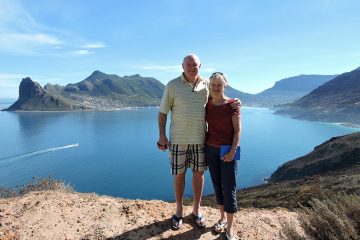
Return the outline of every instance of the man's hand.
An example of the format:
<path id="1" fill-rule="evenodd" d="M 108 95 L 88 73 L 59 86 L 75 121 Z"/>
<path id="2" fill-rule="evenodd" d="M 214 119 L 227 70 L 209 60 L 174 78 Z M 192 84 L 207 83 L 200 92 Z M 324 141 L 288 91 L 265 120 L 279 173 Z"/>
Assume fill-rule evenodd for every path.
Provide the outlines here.
<path id="1" fill-rule="evenodd" d="M 240 99 L 236 98 L 234 99 L 235 101 L 234 102 L 230 104 L 231 108 L 235 110 L 239 109 L 239 111 L 241 107 L 241 103 Z"/>
<path id="2" fill-rule="evenodd" d="M 157 146 L 160 150 L 165 151 L 167 149 L 169 142 L 168 144 L 168 140 L 166 136 L 160 136 L 158 142 L 157 141 Z"/>
<path id="3" fill-rule="evenodd" d="M 168 140 L 166 136 L 166 128 L 167 114 L 162 114 L 164 113 L 159 112 L 158 117 L 159 135 L 159 139 L 157 143 L 157 147 L 161 150 L 164 151 L 167 149 L 169 142 L 168 144 Z"/>

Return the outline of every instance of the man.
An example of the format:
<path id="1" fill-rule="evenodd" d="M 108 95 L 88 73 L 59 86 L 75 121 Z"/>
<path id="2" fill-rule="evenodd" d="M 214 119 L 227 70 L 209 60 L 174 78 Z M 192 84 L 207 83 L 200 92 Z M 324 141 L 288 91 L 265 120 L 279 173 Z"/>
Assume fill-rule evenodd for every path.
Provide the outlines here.
<path id="1" fill-rule="evenodd" d="M 181 76 L 169 82 L 166 87 L 161 102 L 158 117 L 159 133 L 158 148 L 162 150 L 169 148 L 170 152 L 171 172 L 174 177 L 174 186 L 176 202 L 176 212 L 172 218 L 172 227 L 179 230 L 182 224 L 183 210 L 183 197 L 185 186 L 185 174 L 188 167 L 192 168 L 192 183 L 194 194 L 194 199 L 192 215 L 198 227 L 203 228 L 206 226 L 204 217 L 200 211 L 200 205 L 204 182 L 204 178 L 203 174 L 206 169 L 206 164 L 204 150 L 205 136 L 206 132 L 205 115 L 205 108 L 209 94 L 209 84 L 207 80 L 203 79 L 199 76 L 199 70 L 201 66 L 200 59 L 194 54 L 189 54 L 184 58 L 182 63 L 183 71 Z M 170 142 L 166 135 L 166 129 L 167 115 L 171 110 Z"/>

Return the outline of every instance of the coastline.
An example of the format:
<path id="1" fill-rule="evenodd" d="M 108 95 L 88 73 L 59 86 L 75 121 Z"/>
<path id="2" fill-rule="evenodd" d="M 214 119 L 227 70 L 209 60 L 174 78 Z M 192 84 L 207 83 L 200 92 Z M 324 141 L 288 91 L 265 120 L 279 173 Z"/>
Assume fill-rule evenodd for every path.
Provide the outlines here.
<path id="1" fill-rule="evenodd" d="M 112 112 L 128 110 L 138 110 L 145 109 L 160 108 L 157 106 L 135 106 L 133 107 L 128 107 L 114 108 L 94 109 L 76 110 L 69 111 L 63 110 L 64 111 L 59 110 L 55 111 L 35 110 L 31 111 L 20 110 L 12 111 L 8 111 L 4 109 L 0 109 L 0 111 L 6 112 L 25 113 L 29 112 L 30 113 L 53 113 L 51 112 L 58 113 L 63 113 L 88 112 Z"/>
<path id="2" fill-rule="evenodd" d="M 50 112 L 59 113 L 67 113 L 72 112 L 70 113 L 79 112 L 114 112 L 118 111 L 135 110 L 148 109 L 159 108 L 159 106 L 152 106 L 154 105 L 148 106 L 132 106 L 126 107 L 112 108 L 90 109 L 79 110 L 65 111 L 67 110 L 61 111 L 62 110 L 56 111 L 38 111 L 40 110 L 32 111 L 19 110 L 13 111 L 8 111 L 5 109 L 12 105 L 11 104 L 6 106 L 6 104 L 2 104 L 1 100 L 0 103 L 0 112 L 17 112 L 21 113 L 32 112 L 32 113 L 36 112 L 43 113 L 41 112 L 48 113 L 52 113 Z M 308 119 L 296 117 L 293 117 L 292 115 L 280 113 L 276 113 L 276 109 L 272 107 L 268 107 L 248 106 L 242 106 L 241 108 L 249 109 L 256 108 L 256 109 L 269 110 L 273 114 L 279 115 L 295 119 L 306 121 L 318 122 L 323 123 L 327 123 L 346 127 L 351 128 L 360 129 L 360 124 L 356 123 L 348 122 L 339 122 L 323 121 L 315 119 Z"/>

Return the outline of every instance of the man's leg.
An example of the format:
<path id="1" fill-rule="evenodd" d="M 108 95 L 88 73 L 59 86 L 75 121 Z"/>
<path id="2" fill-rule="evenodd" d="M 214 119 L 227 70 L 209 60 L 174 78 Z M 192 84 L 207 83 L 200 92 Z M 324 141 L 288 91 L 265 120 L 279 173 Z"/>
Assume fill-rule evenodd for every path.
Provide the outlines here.
<path id="1" fill-rule="evenodd" d="M 197 171 L 193 170 L 192 183 L 194 194 L 193 213 L 196 215 L 200 214 L 199 213 L 200 206 L 203 189 L 204 183 L 204 172 L 202 171 Z"/>
<path id="2" fill-rule="evenodd" d="M 185 186 L 185 172 L 174 176 L 174 187 L 176 202 L 176 216 L 178 217 L 182 217 L 183 215 L 183 197 Z"/>
<path id="3" fill-rule="evenodd" d="M 183 215 L 183 197 L 185 186 L 186 165 L 185 160 L 186 162 L 186 153 L 187 145 L 173 144 L 171 144 L 169 148 L 170 152 L 171 169 L 171 173 L 174 177 L 174 189 L 176 202 L 177 204 L 176 211 L 175 215 L 178 217 L 182 217 Z"/>

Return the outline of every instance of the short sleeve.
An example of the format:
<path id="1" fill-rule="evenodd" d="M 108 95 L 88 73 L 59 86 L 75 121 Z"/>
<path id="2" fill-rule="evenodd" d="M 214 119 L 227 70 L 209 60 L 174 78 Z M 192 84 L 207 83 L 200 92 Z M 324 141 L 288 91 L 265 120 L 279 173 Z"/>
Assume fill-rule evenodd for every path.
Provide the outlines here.
<path id="1" fill-rule="evenodd" d="M 164 114 L 168 114 L 168 113 L 172 108 L 174 96 L 173 95 L 172 87 L 168 84 L 165 89 L 162 97 L 160 105 L 160 109 L 159 111 Z"/>
<path id="2" fill-rule="evenodd" d="M 237 115 L 241 115 L 240 108 L 239 106 L 237 109 L 233 109 L 231 106 L 232 103 L 236 102 L 236 100 L 237 99 L 232 99 L 234 98 L 228 100 L 228 101 L 231 113 L 231 116 Z M 240 105 L 241 107 L 241 102 L 238 98 L 237 100 L 240 101 Z"/>

